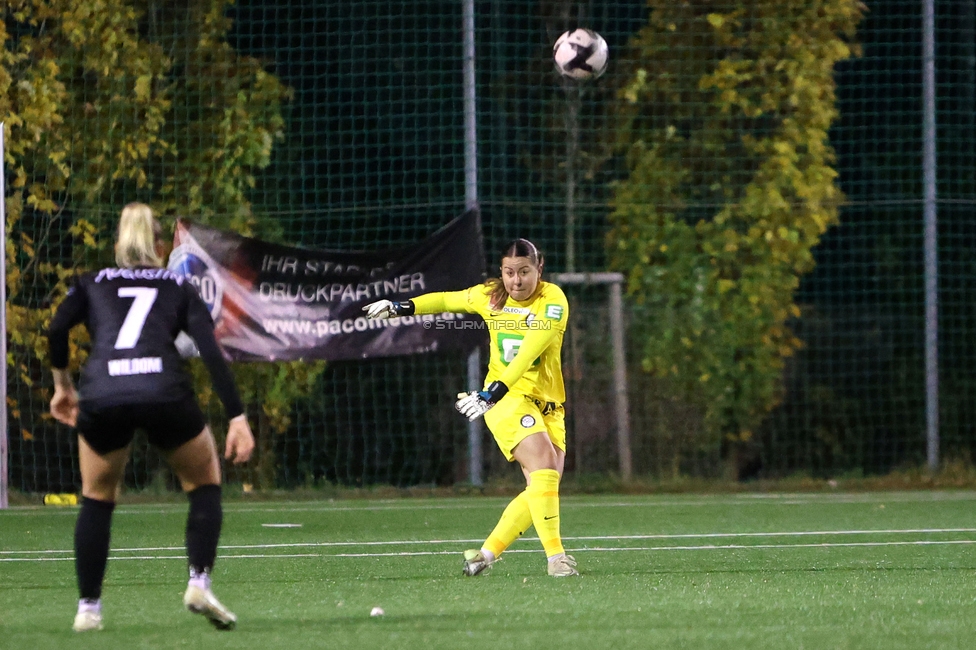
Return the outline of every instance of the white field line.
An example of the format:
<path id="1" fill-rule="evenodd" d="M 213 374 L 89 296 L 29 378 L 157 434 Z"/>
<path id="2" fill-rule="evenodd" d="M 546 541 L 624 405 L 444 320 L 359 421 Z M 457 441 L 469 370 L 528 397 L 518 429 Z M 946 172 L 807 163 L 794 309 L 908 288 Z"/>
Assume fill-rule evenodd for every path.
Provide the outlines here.
<path id="1" fill-rule="evenodd" d="M 818 505 L 826 503 L 852 504 L 867 503 L 930 503 L 964 501 L 976 501 L 976 491 L 947 492 L 881 492 L 859 493 L 750 493 L 734 495 L 689 495 L 685 497 L 659 497 L 654 495 L 638 500 L 576 502 L 573 495 L 562 497 L 561 507 L 565 509 L 602 508 L 637 508 L 769 505 Z M 507 501 L 504 497 L 472 497 L 468 499 L 451 499 L 437 498 L 429 500 L 411 498 L 367 501 L 365 505 L 354 505 L 356 501 L 287 502 L 260 504 L 224 503 L 225 512 L 265 512 L 269 513 L 320 512 L 411 511 L 496 508 Z M 184 513 L 187 507 L 184 503 L 146 505 L 128 504 L 117 509 L 114 514 L 141 515 Z M 48 506 L 16 506 L 0 512 L 0 518 L 19 515 L 35 515 L 39 510 L 49 514 L 77 516 L 77 507 L 55 508 Z"/>
<path id="2" fill-rule="evenodd" d="M 921 540 L 897 541 L 833 543 L 777 544 L 745 545 L 732 544 L 724 545 L 668 546 L 624 547 L 592 547 L 566 548 L 567 552 L 602 552 L 606 553 L 636 551 L 652 552 L 659 551 L 686 551 L 780 549 L 854 547 L 934 546 L 945 545 L 976 545 L 976 540 L 949 540 L 943 541 Z M 415 551 L 376 553 L 264 554 L 220 554 L 220 559 L 338 558 L 364 558 L 405 557 L 457 555 L 457 551 Z M 143 555 L 139 556 L 110 556 L 111 561 L 136 560 L 178 560 L 185 561 L 185 555 Z M 44 557 L 40 558 L 0 558 L 0 562 L 35 562 L 72 561 L 74 557 Z M 510 549 L 505 553 L 538 553 L 538 549 Z"/>
<path id="3" fill-rule="evenodd" d="M 725 545 L 671 546 L 627 547 L 591 547 L 567 548 L 566 552 L 613 552 L 636 551 L 688 551 L 721 550 L 778 549 L 848 547 L 920 546 L 935 545 L 975 545 L 975 540 L 935 541 L 914 540 L 897 542 L 866 542 L 803 544 Z M 425 552 L 384 553 L 357 553 L 325 554 L 321 557 L 360 558 L 441 555 L 457 555 L 457 551 L 433 551 Z M 539 553 L 536 549 L 509 549 L 504 553 Z M 271 555 L 267 557 L 278 557 Z"/>
<path id="4" fill-rule="evenodd" d="M 562 536 L 564 541 L 592 541 L 678 539 L 799 537 L 808 536 L 933 534 L 966 533 L 976 533 L 976 528 L 923 528 L 919 529 L 866 529 L 811 531 L 792 531 L 660 534 L 599 536 Z M 349 541 L 312 542 L 241 545 L 221 545 L 220 550 L 259 549 L 310 547 L 325 547 L 423 545 L 448 544 L 455 545 L 481 543 L 482 539 L 435 539 L 427 540 Z M 166 547 L 138 547 L 113 549 L 113 552 L 149 552 L 182 550 L 184 546 L 168 546 Z M 0 555 L 51 554 L 61 554 L 74 552 L 70 550 L 0 550 Z M 522 537 L 523 541 L 538 541 L 538 537 Z"/>
<path id="5" fill-rule="evenodd" d="M 791 538 L 837 536 L 947 534 L 976 533 L 976 528 L 928 528 L 924 529 L 898 529 L 803 531 L 663 534 L 599 536 L 565 536 L 564 541 L 588 542 L 593 541 L 714 539 L 757 538 Z M 273 549 L 406 546 L 429 545 L 450 545 L 457 546 L 481 543 L 482 539 L 457 539 L 445 540 L 346 541 L 278 543 L 273 544 L 229 545 L 220 546 L 221 552 L 242 550 Z M 976 543 L 976 540 L 917 540 L 911 541 L 790 544 L 772 545 L 721 545 L 642 547 L 583 547 L 576 550 L 607 551 L 632 550 L 662 550 L 734 548 L 793 548 L 847 546 L 951 544 Z M 0 550 L 0 561 L 29 561 L 34 556 L 57 555 L 63 556 L 74 552 L 70 549 L 60 550 Z M 334 557 L 380 557 L 384 556 L 453 554 L 457 551 L 399 552 L 352 554 L 329 554 L 323 556 Z M 113 553 L 146 553 L 184 550 L 182 546 L 138 547 L 113 549 Z M 118 559 L 165 559 L 184 556 L 138 556 L 124 555 Z M 324 557 L 320 554 L 306 555 L 269 555 L 266 557 Z M 538 537 L 524 537 L 523 541 L 538 541 Z M 221 555 L 221 557 L 250 557 L 242 555 Z M 8 559 L 2 556 L 28 556 Z M 506 552 L 525 552 L 514 549 Z"/>

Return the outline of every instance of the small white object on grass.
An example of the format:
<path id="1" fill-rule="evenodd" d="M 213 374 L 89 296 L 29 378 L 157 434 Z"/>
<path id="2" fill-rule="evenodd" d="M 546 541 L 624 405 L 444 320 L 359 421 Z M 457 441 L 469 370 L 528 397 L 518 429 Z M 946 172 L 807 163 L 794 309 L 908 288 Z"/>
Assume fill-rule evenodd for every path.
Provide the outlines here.
<path id="1" fill-rule="evenodd" d="M 263 523 L 261 527 L 276 528 L 298 528 L 302 527 L 302 524 L 292 523 Z"/>
<path id="2" fill-rule="evenodd" d="M 377 606 L 372 608 L 370 612 L 370 616 L 373 617 L 383 616 L 385 613 L 383 609 L 383 608 Z"/>

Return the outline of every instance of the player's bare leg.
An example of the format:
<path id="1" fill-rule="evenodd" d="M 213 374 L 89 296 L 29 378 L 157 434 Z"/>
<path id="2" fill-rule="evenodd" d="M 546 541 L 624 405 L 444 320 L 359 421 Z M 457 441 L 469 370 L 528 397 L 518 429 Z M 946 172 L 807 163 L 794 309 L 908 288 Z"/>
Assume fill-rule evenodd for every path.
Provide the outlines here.
<path id="1" fill-rule="evenodd" d="M 190 576 L 184 596 L 184 605 L 189 611 L 205 616 L 216 628 L 224 630 L 233 629 L 237 620 L 236 615 L 223 605 L 214 595 L 211 589 L 211 572 L 215 561 L 222 520 L 221 491 L 220 484 L 221 476 L 216 444 L 208 426 L 199 435 L 164 456 L 178 477 L 190 503 L 186 529 L 186 542 Z"/>
<path id="2" fill-rule="evenodd" d="M 555 454 L 555 468 L 561 478 L 564 472 L 565 458 L 566 452 L 553 445 L 553 449 Z M 531 474 L 529 470 L 527 470 L 525 466 L 520 465 L 520 467 L 526 480 L 526 484 L 528 487 L 531 483 Z"/>
<path id="3" fill-rule="evenodd" d="M 83 437 L 78 436 L 79 460 L 82 482 L 82 502 L 75 530 L 75 563 L 80 599 L 73 627 L 76 632 L 93 631 L 102 629 L 101 591 L 109 553 L 111 524 L 118 489 L 129 454 L 129 447 L 104 454 L 100 454 L 90 447 Z"/>

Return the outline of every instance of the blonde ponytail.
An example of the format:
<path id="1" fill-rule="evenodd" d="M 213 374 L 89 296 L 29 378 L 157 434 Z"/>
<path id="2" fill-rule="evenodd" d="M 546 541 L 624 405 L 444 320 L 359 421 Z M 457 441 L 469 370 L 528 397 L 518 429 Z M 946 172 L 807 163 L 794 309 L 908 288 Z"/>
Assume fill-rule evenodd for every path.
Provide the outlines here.
<path id="1" fill-rule="evenodd" d="M 156 244 L 162 237 L 161 227 L 154 217 L 150 207 L 142 203 L 130 203 L 123 208 L 119 222 L 115 252 L 116 262 L 119 268 L 132 268 L 140 266 L 162 267 L 163 263 L 156 250 Z"/>

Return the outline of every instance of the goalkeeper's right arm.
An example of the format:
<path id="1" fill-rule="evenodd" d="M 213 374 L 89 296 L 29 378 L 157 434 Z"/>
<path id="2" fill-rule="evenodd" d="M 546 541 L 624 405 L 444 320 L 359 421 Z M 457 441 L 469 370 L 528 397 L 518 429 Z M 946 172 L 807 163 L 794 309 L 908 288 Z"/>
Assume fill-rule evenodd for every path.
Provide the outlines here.
<path id="1" fill-rule="evenodd" d="M 429 314 L 449 312 L 458 313 L 475 313 L 469 302 L 467 290 L 452 292 L 438 292 L 421 295 L 406 301 L 380 300 L 363 307 L 368 319 L 378 319 L 419 314 Z"/>

